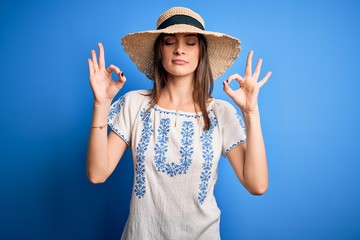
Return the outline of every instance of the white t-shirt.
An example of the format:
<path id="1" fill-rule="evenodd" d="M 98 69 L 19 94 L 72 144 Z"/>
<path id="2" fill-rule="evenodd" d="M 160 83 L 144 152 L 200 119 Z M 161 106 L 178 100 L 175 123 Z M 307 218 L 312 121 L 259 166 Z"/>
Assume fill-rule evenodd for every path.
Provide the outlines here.
<path id="1" fill-rule="evenodd" d="M 134 181 L 129 216 L 121 239 L 128 240 L 159 240 L 220 239 L 220 212 L 214 196 L 214 187 L 217 179 L 218 163 L 221 155 L 225 156 L 230 149 L 246 141 L 245 129 L 243 121 L 233 106 L 226 101 L 213 99 L 208 107 L 208 113 L 212 124 L 208 131 L 203 131 L 202 113 L 190 113 L 165 109 L 156 105 L 148 111 L 150 98 L 148 89 L 129 92 L 113 103 L 110 110 L 108 123 L 112 130 L 116 133 L 131 147 L 134 164 Z"/>

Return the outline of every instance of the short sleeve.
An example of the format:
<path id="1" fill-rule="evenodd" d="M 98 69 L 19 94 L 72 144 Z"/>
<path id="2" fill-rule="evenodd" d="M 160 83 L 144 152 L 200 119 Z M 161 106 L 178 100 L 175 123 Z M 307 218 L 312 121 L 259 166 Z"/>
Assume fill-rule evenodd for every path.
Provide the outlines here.
<path id="1" fill-rule="evenodd" d="M 131 135 L 131 122 L 132 118 L 131 117 L 131 113 L 128 101 L 128 97 L 125 95 L 123 96 L 122 96 L 111 105 L 108 118 L 108 124 L 112 131 L 114 132 L 120 137 L 129 145 L 130 145 Z"/>
<path id="2" fill-rule="evenodd" d="M 222 156 L 226 156 L 229 151 L 236 146 L 242 143 L 246 142 L 246 131 L 244 122 L 242 118 L 236 110 L 230 103 L 224 101 L 220 101 L 222 102 L 218 116 L 220 123 L 221 121 L 222 139 Z"/>

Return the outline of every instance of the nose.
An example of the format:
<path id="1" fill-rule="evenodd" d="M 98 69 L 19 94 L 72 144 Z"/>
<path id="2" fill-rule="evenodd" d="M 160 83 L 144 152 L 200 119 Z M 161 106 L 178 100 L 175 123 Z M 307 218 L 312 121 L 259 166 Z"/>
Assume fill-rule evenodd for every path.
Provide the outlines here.
<path id="1" fill-rule="evenodd" d="M 181 55 L 185 54 L 185 48 L 182 43 L 178 43 L 176 46 L 174 53 L 177 55 Z"/>

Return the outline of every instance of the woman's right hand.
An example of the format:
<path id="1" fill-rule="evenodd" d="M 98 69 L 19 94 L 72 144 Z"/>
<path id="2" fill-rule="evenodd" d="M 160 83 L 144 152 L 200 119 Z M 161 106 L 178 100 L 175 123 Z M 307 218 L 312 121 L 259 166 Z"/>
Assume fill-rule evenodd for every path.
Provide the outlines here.
<path id="1" fill-rule="evenodd" d="M 102 43 L 98 43 L 99 53 L 99 58 L 97 59 L 95 50 L 91 50 L 92 59 L 88 59 L 89 70 L 90 76 L 90 82 L 91 86 L 94 96 L 94 104 L 100 104 L 98 105 L 107 104 L 111 104 L 112 100 L 118 92 L 123 86 L 126 80 L 126 79 L 122 71 L 118 67 L 111 65 L 105 70 L 105 64 L 104 49 Z M 114 81 L 111 77 L 111 75 L 114 71 L 118 77 L 118 81 Z"/>

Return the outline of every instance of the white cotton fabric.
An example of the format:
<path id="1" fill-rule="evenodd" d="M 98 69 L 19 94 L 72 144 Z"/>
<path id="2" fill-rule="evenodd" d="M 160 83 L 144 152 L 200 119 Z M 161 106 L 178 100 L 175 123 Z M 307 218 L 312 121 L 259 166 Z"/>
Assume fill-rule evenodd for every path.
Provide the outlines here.
<path id="1" fill-rule="evenodd" d="M 220 212 L 213 194 L 218 172 L 218 162 L 221 155 L 226 156 L 227 152 L 237 145 L 246 141 L 245 128 L 242 120 L 233 106 L 226 101 L 213 99 L 207 108 L 212 124 L 210 130 L 204 132 L 201 113 L 189 113 L 164 109 L 156 105 L 148 111 L 150 98 L 146 95 L 150 93 L 147 89 L 129 92 L 115 101 L 111 107 L 109 115 L 109 126 L 116 133 L 131 147 L 134 163 L 134 182 L 128 219 L 121 240 L 175 240 L 190 239 L 209 240 L 220 239 Z"/>

